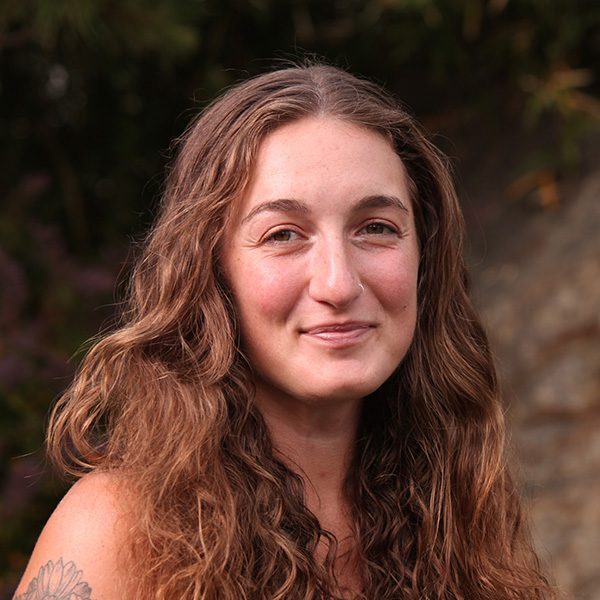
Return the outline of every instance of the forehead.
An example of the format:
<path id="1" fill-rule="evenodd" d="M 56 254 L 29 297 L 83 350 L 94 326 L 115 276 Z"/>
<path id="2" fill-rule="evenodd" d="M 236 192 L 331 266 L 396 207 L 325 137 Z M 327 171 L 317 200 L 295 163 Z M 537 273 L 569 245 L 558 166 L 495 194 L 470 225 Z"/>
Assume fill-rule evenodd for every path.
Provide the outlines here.
<path id="1" fill-rule="evenodd" d="M 408 206 L 410 202 L 406 173 L 401 160 L 394 150 L 390 141 L 378 132 L 331 117 L 310 117 L 284 125 L 267 135 L 260 145 L 248 185 L 236 209 L 240 219 L 259 202 L 290 198 L 319 203 L 329 202 L 333 199 L 351 201 L 356 198 L 379 194 L 400 197 Z"/>

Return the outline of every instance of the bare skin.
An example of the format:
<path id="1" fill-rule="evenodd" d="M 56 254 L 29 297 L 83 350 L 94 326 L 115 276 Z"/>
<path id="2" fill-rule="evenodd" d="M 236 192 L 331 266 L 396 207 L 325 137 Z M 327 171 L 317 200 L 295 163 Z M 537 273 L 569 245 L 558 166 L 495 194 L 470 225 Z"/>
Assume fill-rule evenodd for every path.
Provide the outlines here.
<path id="1" fill-rule="evenodd" d="M 13 600 L 34 600 L 41 597 L 43 598 L 50 597 L 57 600 L 91 600 L 92 591 L 88 583 L 82 580 L 82 571 L 77 569 L 73 560 L 65 564 L 61 556 L 55 563 L 51 560 L 41 567 L 37 576 L 32 579 L 25 593 L 15 596 Z"/>
<path id="2" fill-rule="evenodd" d="M 307 506 L 337 539 L 336 574 L 344 597 L 352 598 L 360 588 L 355 558 L 353 530 L 342 488 L 351 460 L 362 402 L 388 378 L 406 354 L 415 330 L 419 252 L 407 181 L 402 163 L 386 139 L 371 131 L 335 120 L 310 118 L 283 126 L 265 138 L 250 189 L 228 230 L 222 256 L 224 270 L 235 299 L 245 353 L 256 371 L 256 401 L 270 430 L 274 447 L 286 463 L 304 478 Z M 108 474 L 87 477 L 69 492 L 43 531 L 16 596 L 28 599 L 28 591 L 45 584 L 49 572 L 81 584 L 79 597 L 126 598 L 127 576 L 118 550 L 127 546 L 122 510 L 127 500 Z M 317 549 L 321 559 L 326 548 Z"/>
<path id="3" fill-rule="evenodd" d="M 106 474 L 93 474 L 85 477 L 71 488 L 52 515 L 41 534 L 15 595 L 15 600 L 28 600 L 36 598 L 52 598 L 56 600 L 107 600 L 127 597 L 124 585 L 126 581 L 119 552 L 123 544 L 125 525 L 122 511 L 127 502 L 115 476 Z"/>
<path id="4" fill-rule="evenodd" d="M 221 255 L 224 272 L 234 296 L 244 352 L 256 370 L 256 400 L 282 459 L 305 480 L 306 504 L 325 529 L 333 533 L 339 542 L 336 574 L 341 585 L 355 591 L 360 587 L 355 574 L 353 529 L 342 488 L 351 461 L 362 402 L 388 378 L 405 355 L 415 332 L 419 251 L 408 183 L 403 164 L 387 140 L 375 132 L 326 117 L 307 118 L 283 126 L 265 137 L 258 154 L 253 177 L 230 222 Z"/>
<path id="5" fill-rule="evenodd" d="M 346 501 L 342 493 L 343 482 L 352 456 L 360 407 L 360 403 L 356 402 L 341 406 L 331 406 L 320 410 L 296 404 L 279 405 L 277 410 L 263 411 L 274 444 L 283 460 L 289 467 L 302 475 L 305 483 L 306 505 L 318 519 L 324 529 L 334 534 L 338 542 L 338 552 L 336 562 L 336 573 L 339 584 L 347 590 L 347 597 L 351 599 L 360 588 L 355 561 L 355 541 Z M 327 549 L 323 544 L 319 550 L 322 560 Z"/>

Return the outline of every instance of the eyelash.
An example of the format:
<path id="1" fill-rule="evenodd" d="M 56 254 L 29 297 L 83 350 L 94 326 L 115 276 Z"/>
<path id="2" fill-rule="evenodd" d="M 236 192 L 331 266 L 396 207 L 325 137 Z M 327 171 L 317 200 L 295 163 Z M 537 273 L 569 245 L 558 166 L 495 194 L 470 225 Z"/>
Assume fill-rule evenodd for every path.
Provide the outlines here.
<path id="1" fill-rule="evenodd" d="M 291 241 L 290 239 L 284 240 L 277 240 L 276 237 L 277 235 L 288 233 L 292 235 L 298 235 L 297 232 L 290 228 L 282 228 L 272 232 L 267 236 L 263 240 L 264 243 L 285 243 Z"/>
<path id="2" fill-rule="evenodd" d="M 270 244 L 287 243 L 294 240 L 288 238 L 284 240 L 276 238 L 282 234 L 289 234 L 289 237 L 301 235 L 291 228 L 287 227 L 273 231 L 263 239 L 263 243 Z M 359 231 L 367 230 L 370 227 L 382 227 L 385 231 L 367 233 L 367 235 L 398 235 L 399 231 L 393 226 L 387 223 L 380 221 L 373 221 L 363 226 Z"/>
<path id="3" fill-rule="evenodd" d="M 386 231 L 376 233 L 372 232 L 371 235 L 396 235 L 399 233 L 398 229 L 391 225 L 387 223 L 380 221 L 373 221 L 368 223 L 361 228 L 361 231 L 366 230 L 367 228 L 375 226 L 384 228 Z"/>

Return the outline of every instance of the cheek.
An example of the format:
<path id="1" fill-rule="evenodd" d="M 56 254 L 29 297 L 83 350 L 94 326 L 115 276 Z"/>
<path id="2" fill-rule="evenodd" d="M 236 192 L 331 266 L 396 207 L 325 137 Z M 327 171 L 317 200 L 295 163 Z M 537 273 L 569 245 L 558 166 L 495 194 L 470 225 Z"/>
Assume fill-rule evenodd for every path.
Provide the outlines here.
<path id="1" fill-rule="evenodd" d="M 260 261 L 255 261 L 242 266 L 236 279 L 236 283 L 233 287 L 237 305 L 243 322 L 241 326 L 245 329 L 258 321 L 265 322 L 276 322 L 285 320 L 295 305 L 301 293 L 301 285 L 298 274 L 292 269 L 287 269 Z"/>
<path id="2" fill-rule="evenodd" d="M 402 257 L 402 260 L 381 261 L 372 269 L 370 279 L 372 288 L 375 290 L 380 301 L 385 307 L 394 312 L 414 311 L 416 307 L 418 268 L 418 261 L 412 257 Z"/>

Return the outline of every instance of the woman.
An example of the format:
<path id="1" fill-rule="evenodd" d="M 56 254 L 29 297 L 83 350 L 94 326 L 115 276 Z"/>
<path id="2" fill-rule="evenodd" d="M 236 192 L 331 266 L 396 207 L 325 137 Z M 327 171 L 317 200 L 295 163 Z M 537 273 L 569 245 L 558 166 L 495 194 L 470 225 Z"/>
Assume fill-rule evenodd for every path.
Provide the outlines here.
<path id="1" fill-rule="evenodd" d="M 423 135 L 413 120 L 378 87 L 329 66 L 309 65 L 275 71 L 240 84 L 208 107 L 184 135 L 166 186 L 162 210 L 133 273 L 129 307 L 119 328 L 96 343 L 51 417 L 49 451 L 63 471 L 80 478 L 59 506 L 40 538 L 16 597 L 32 598 L 46 588 L 57 597 L 245 599 L 398 598 L 545 598 L 553 595 L 539 569 L 522 521 L 517 495 L 504 461 L 504 424 L 493 364 L 484 334 L 468 298 L 462 254 L 462 219 L 445 161 Z"/>

